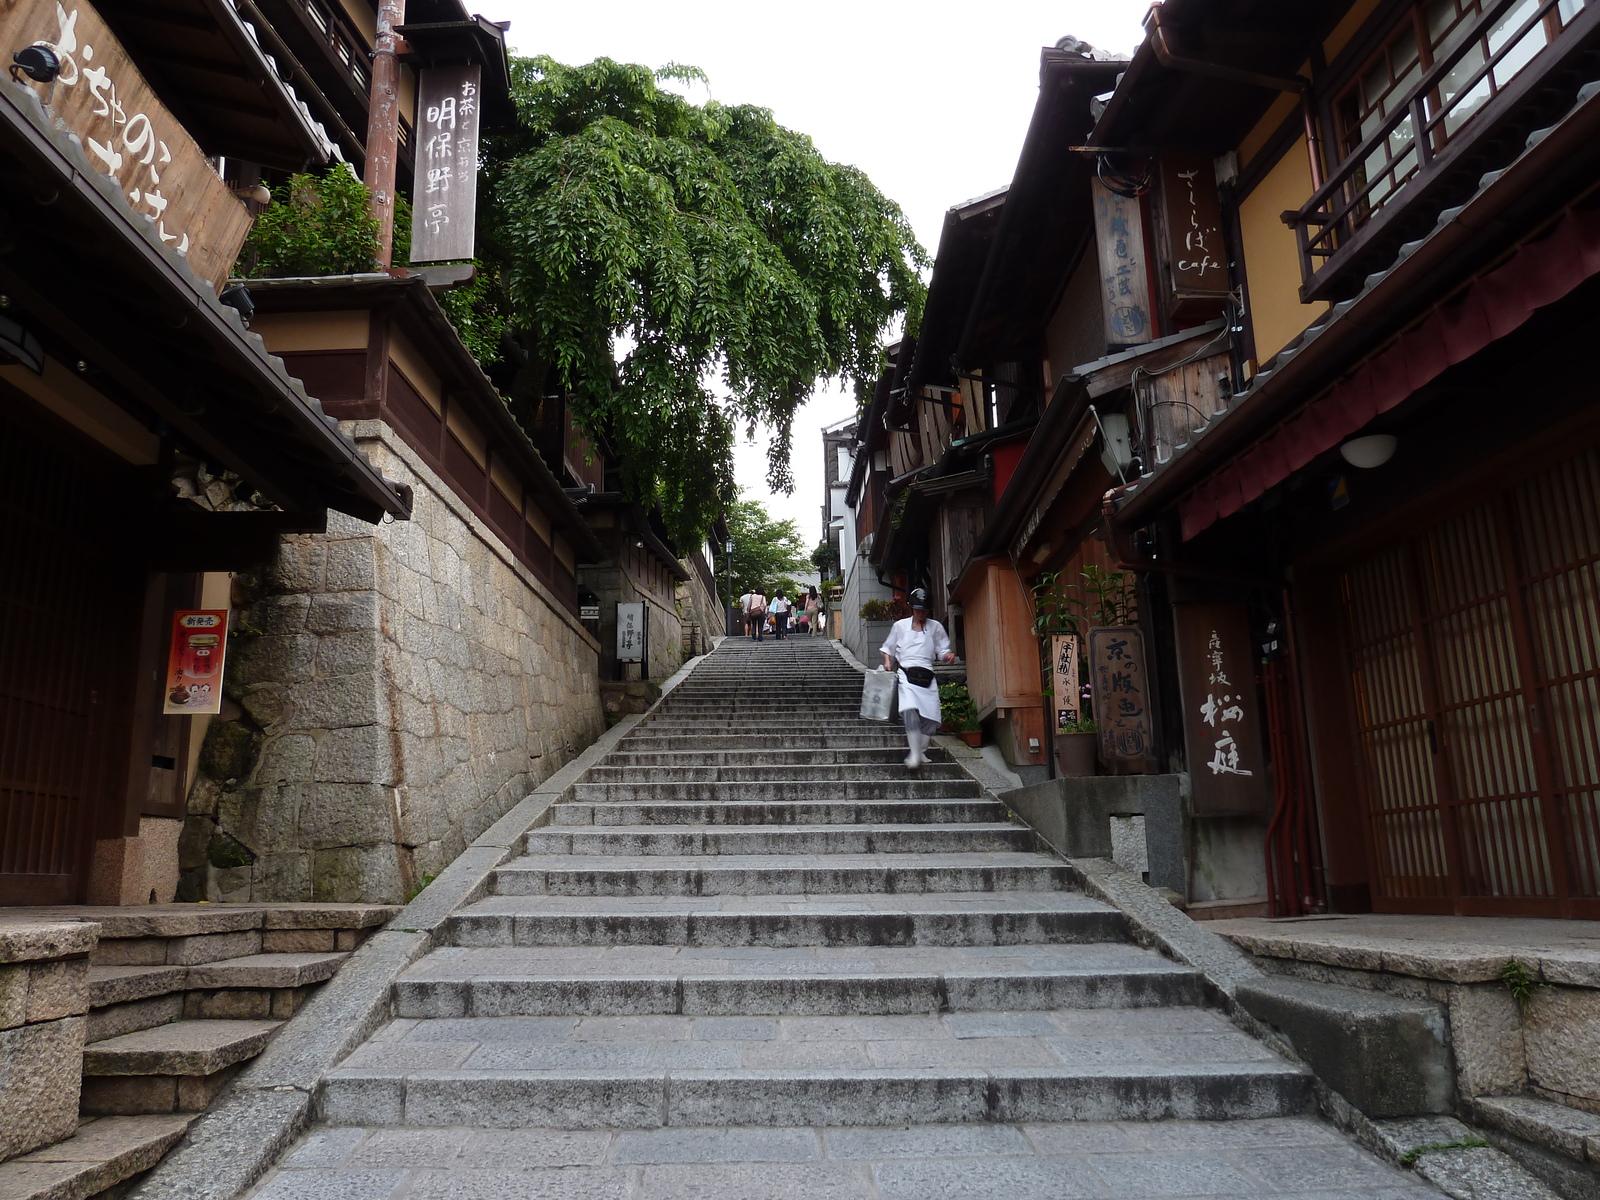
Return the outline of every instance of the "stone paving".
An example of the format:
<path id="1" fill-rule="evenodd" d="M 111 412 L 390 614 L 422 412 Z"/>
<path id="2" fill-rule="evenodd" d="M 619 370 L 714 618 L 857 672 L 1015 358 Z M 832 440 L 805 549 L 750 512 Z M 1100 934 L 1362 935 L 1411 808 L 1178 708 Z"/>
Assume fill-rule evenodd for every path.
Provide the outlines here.
<path id="1" fill-rule="evenodd" d="M 1064 867 L 941 754 L 921 778 L 902 767 L 899 730 L 855 717 L 860 679 L 826 643 L 724 644 L 577 785 L 495 876 L 490 894 L 455 911 L 447 941 L 403 973 L 392 988 L 393 1020 L 326 1076 L 318 1095 L 319 1126 L 256 1189 L 265 1198 L 480 1197 L 763 1200 L 1249 1196 L 1407 1200 L 1440 1194 L 1310 1117 L 1309 1075 L 1204 1006 L 1199 973 L 1132 944 L 1123 912 L 1072 889 Z M 810 723 L 796 732 L 791 718 L 802 695 Z"/>
<path id="2" fill-rule="evenodd" d="M 1380 1162 L 1316 1120 L 1293 1118 L 1232 1122 L 1088 1122 L 875 1128 L 744 1127 L 631 1130 L 340 1128 L 322 1130 L 308 1138 L 257 1193 L 257 1200 L 511 1200 L 700 1200 L 1075 1200 L 1079 1198 L 1248 1197 L 1310 1200 L 1437 1200 L 1439 1193 L 1413 1175 Z"/>

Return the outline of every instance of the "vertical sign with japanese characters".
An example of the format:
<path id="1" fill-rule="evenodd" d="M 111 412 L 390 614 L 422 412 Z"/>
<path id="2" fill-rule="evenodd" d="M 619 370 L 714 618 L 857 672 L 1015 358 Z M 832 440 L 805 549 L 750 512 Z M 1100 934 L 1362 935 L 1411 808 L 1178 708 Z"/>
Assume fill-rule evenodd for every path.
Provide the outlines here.
<path id="1" fill-rule="evenodd" d="M 34 84 L 12 67 L 12 79 L 33 89 L 58 127 L 76 136 L 91 167 L 116 182 L 133 212 L 147 221 L 162 244 L 187 259 L 193 273 L 219 287 L 226 279 L 251 224 L 250 214 L 209 164 L 203 151 L 161 102 L 94 8 L 87 3 L 50 0 L 0 1 L 0 53 L 8 64 L 15 53 L 31 45 L 44 46 L 56 59 L 59 69 L 54 81 Z"/>
<path id="2" fill-rule="evenodd" d="M 1179 604 L 1174 606 L 1181 702 L 1183 707 L 1193 811 L 1199 816 L 1254 815 L 1264 811 L 1271 799 L 1256 692 L 1255 669 L 1247 612 L 1242 605 Z"/>
<path id="3" fill-rule="evenodd" d="M 1050 636 L 1051 669 L 1056 732 L 1071 732 L 1083 716 L 1079 677 L 1080 642 L 1077 636 L 1069 634 L 1055 634 Z"/>
<path id="4" fill-rule="evenodd" d="M 1164 155 L 1160 165 L 1162 211 L 1165 233 L 1163 251 L 1176 315 L 1200 316 L 1215 312 L 1230 290 L 1222 230 L 1222 218 L 1212 161 L 1196 155 Z"/>
<path id="5" fill-rule="evenodd" d="M 1088 663 L 1100 762 L 1116 774 L 1147 773 L 1155 770 L 1152 708 L 1142 633 L 1136 627 L 1091 627 L 1088 642 Z"/>
<path id="6" fill-rule="evenodd" d="M 641 602 L 619 602 L 616 606 L 617 619 L 616 632 L 616 658 L 618 662 L 643 662 L 645 657 L 645 604 Z"/>
<path id="7" fill-rule="evenodd" d="M 474 256 L 475 206 L 478 159 L 481 66 L 476 65 L 432 66 L 421 71 L 418 96 L 411 258 L 412 262 L 440 262 L 469 259 Z"/>
<path id="8" fill-rule="evenodd" d="M 1111 344 L 1130 345 L 1151 341 L 1153 335 L 1140 200 L 1114 193 L 1096 179 L 1091 184 L 1095 223 L 1102 302 L 1107 340 Z"/>

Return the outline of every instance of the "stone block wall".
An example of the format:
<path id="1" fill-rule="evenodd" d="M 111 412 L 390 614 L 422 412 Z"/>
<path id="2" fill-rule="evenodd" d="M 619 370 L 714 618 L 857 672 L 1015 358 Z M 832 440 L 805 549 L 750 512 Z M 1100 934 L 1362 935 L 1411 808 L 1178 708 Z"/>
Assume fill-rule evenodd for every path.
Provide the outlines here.
<path id="1" fill-rule="evenodd" d="M 77 1128 L 88 994 L 88 957 L 96 944 L 100 926 L 91 922 L 32 923 L 20 920 L 0 926 L 0 1161 L 71 1137 Z"/>
<path id="2" fill-rule="evenodd" d="M 590 743 L 603 729 L 597 685 L 597 645 L 579 622 L 384 424 L 372 420 L 350 427 L 379 470 L 415 489 L 413 520 L 372 525 L 331 513 L 326 534 L 284 536 L 277 563 L 241 589 L 227 668 L 227 705 L 208 731 L 181 844 L 182 899 L 401 902 L 428 876 L 437 874 L 490 824 Z"/>

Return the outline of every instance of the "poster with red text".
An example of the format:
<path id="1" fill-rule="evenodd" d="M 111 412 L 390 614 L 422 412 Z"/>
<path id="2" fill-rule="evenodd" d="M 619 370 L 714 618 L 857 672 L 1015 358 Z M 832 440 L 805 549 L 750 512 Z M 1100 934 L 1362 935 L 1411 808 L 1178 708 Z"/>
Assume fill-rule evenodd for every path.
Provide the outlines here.
<path id="1" fill-rule="evenodd" d="M 228 610 L 179 610 L 174 613 L 170 648 L 163 689 L 163 713 L 169 715 L 215 714 L 220 711 L 223 673 L 227 636 Z"/>

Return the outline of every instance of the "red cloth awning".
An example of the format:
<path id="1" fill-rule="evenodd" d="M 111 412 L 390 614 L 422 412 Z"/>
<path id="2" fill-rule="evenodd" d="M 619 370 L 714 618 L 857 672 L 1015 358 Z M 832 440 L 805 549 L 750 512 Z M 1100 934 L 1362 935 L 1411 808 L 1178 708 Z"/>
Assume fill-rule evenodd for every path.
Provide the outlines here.
<path id="1" fill-rule="evenodd" d="M 1537 309 L 1560 299 L 1600 271 L 1600 210 L 1569 212 L 1546 239 L 1521 247 L 1506 263 L 1475 280 L 1457 300 L 1440 307 L 1384 350 L 1228 463 L 1178 503 L 1182 536 L 1186 541 L 1252 501 L 1321 454 L 1355 434 L 1379 414 L 1391 410 L 1443 372 L 1521 326 Z"/>

